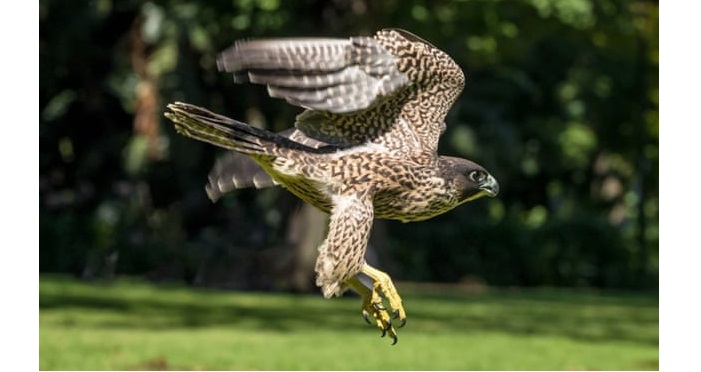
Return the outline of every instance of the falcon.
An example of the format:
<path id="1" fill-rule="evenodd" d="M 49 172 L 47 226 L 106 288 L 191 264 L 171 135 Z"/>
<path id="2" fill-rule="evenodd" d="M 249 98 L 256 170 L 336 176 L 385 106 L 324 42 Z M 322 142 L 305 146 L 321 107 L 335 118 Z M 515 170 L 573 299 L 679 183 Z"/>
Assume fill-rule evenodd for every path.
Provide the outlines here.
<path id="1" fill-rule="evenodd" d="M 426 220 L 483 196 L 495 197 L 500 189 L 496 179 L 480 165 L 470 160 L 436 154 L 439 138 L 446 128 L 445 116 L 465 86 L 465 75 L 458 65 L 445 53 L 412 33 L 398 29 L 382 29 L 372 37 L 330 38 L 295 38 L 240 40 L 217 57 L 218 70 L 232 73 L 235 81 L 266 85 L 269 95 L 306 109 L 297 116 L 293 128 L 279 133 L 263 130 L 190 104 L 177 102 L 169 105 L 166 115 L 180 134 L 233 151 L 215 165 L 205 190 L 214 202 L 224 193 L 238 188 L 280 185 L 304 201 L 330 214 L 328 233 L 320 247 L 315 267 L 317 284 L 326 298 L 339 296 L 350 288 L 362 296 L 362 317 L 397 342 L 397 333 L 392 318 L 401 328 L 406 322 L 406 313 L 399 295 L 389 275 L 367 264 L 365 254 L 374 218 L 389 219 L 405 222 Z M 373 285 L 366 285 L 360 278 L 361 274 L 371 279 Z"/>

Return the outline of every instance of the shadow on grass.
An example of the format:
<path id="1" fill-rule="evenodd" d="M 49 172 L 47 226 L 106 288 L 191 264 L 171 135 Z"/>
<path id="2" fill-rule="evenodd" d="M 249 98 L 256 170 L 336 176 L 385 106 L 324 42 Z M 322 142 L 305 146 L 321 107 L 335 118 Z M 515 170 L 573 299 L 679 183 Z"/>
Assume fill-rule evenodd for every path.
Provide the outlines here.
<path id="1" fill-rule="evenodd" d="M 40 288 L 40 309 L 42 314 L 64 314 L 49 321 L 59 326 L 103 327 L 145 329 L 164 329 L 178 327 L 230 327 L 266 331 L 289 332 L 304 329 L 332 329 L 342 331 L 361 324 L 359 299 L 349 296 L 339 299 L 325 300 L 319 296 L 230 292 L 213 291 L 180 287 L 166 287 L 120 281 L 113 285 L 83 283 L 70 280 L 42 277 Z M 494 290 L 479 294 L 451 293 L 444 295 L 429 294 L 410 289 L 404 299 L 409 318 L 407 327 L 413 332 L 432 334 L 469 334 L 483 331 L 523 335 L 544 335 L 561 336 L 593 342 L 608 341 L 622 341 L 646 344 L 658 344 L 658 300 L 656 295 L 603 294 L 558 290 L 506 291 Z"/>
<path id="2" fill-rule="evenodd" d="M 404 291 L 411 307 L 411 317 L 426 323 L 426 329 L 435 322 L 445 327 L 436 326 L 435 332 L 442 332 L 444 328 L 457 329 L 465 332 L 478 331 L 508 332 L 512 334 L 564 336 L 584 341 L 622 341 L 652 345 L 659 345 L 659 299 L 657 293 L 639 293 L 608 291 L 546 288 L 487 290 L 480 293 L 460 291 L 459 286 L 428 285 L 421 284 L 410 286 Z M 450 312 L 442 311 L 449 307 Z"/>
<path id="3" fill-rule="evenodd" d="M 349 325 L 348 318 L 355 316 L 360 319 L 360 305 L 357 299 L 345 298 L 340 301 L 327 301 L 319 296 L 224 291 L 175 286 L 160 286 L 136 282 L 119 281 L 114 285 L 103 283 L 90 283 L 62 278 L 41 278 L 39 303 L 40 311 L 45 313 L 62 312 L 67 314 L 59 320 L 66 326 L 79 325 L 99 327 L 153 329 L 162 329 L 178 327 L 193 327 L 230 326 L 262 330 L 291 331 L 304 328 L 332 327 L 341 329 Z"/>

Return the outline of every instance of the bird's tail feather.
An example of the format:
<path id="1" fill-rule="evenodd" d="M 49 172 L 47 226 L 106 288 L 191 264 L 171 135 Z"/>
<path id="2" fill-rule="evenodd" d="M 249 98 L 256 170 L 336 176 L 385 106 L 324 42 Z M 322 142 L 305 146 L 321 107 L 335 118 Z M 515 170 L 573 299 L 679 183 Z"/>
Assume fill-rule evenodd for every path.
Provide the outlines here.
<path id="1" fill-rule="evenodd" d="M 176 129 L 180 134 L 224 148 L 251 155 L 283 156 L 290 150 L 300 151 L 318 154 L 331 153 L 343 148 L 337 145 L 315 146 L 309 146 L 291 139 L 283 135 L 257 128 L 191 104 L 176 102 L 167 106 L 172 112 L 166 112 L 165 116 L 175 123 Z"/>
<path id="2" fill-rule="evenodd" d="M 166 117 L 173 121 L 176 129 L 180 134 L 224 148 L 237 151 L 251 155 L 276 155 L 276 149 L 285 144 L 278 135 L 214 113 L 194 105 L 177 102 L 166 106 L 172 111 L 164 113 Z"/>

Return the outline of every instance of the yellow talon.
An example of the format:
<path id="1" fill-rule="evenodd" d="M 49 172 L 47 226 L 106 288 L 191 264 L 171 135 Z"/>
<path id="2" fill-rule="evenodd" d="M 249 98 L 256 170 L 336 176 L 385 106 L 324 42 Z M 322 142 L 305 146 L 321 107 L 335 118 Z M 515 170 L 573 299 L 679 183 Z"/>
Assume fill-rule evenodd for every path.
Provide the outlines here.
<path id="1" fill-rule="evenodd" d="M 398 328 L 403 327 L 406 323 L 406 314 L 403 308 L 401 299 L 396 290 L 390 278 L 387 274 L 372 267 L 366 264 L 360 272 L 364 274 L 373 280 L 373 285 L 370 289 L 362 283 L 356 276 L 347 281 L 348 285 L 361 295 L 363 299 L 362 312 L 363 318 L 371 325 L 370 316 L 375 320 L 376 325 L 382 332 L 381 337 L 384 337 L 388 332 L 393 341 L 393 346 L 398 341 L 397 334 L 392 324 L 390 315 L 383 303 L 383 297 L 387 300 L 394 319 L 399 319 L 401 323 Z"/>
<path id="2" fill-rule="evenodd" d="M 384 297 L 388 300 L 390 308 L 395 316 L 397 318 L 402 322 L 402 325 L 406 323 L 406 314 L 402 304 L 401 298 L 398 294 L 394 285 L 389 275 L 366 264 L 365 264 L 361 272 L 369 277 L 373 280 L 373 293 L 381 292 Z"/>

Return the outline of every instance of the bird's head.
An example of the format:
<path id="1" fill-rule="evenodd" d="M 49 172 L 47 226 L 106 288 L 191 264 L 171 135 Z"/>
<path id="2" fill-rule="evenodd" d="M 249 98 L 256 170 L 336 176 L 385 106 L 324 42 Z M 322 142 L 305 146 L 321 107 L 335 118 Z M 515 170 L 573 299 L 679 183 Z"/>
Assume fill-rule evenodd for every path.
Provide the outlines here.
<path id="1" fill-rule="evenodd" d="M 453 157 L 441 156 L 440 161 L 444 176 L 457 194 L 460 204 L 485 196 L 494 197 L 499 193 L 499 185 L 495 178 L 486 170 L 477 163 L 465 159 Z"/>

